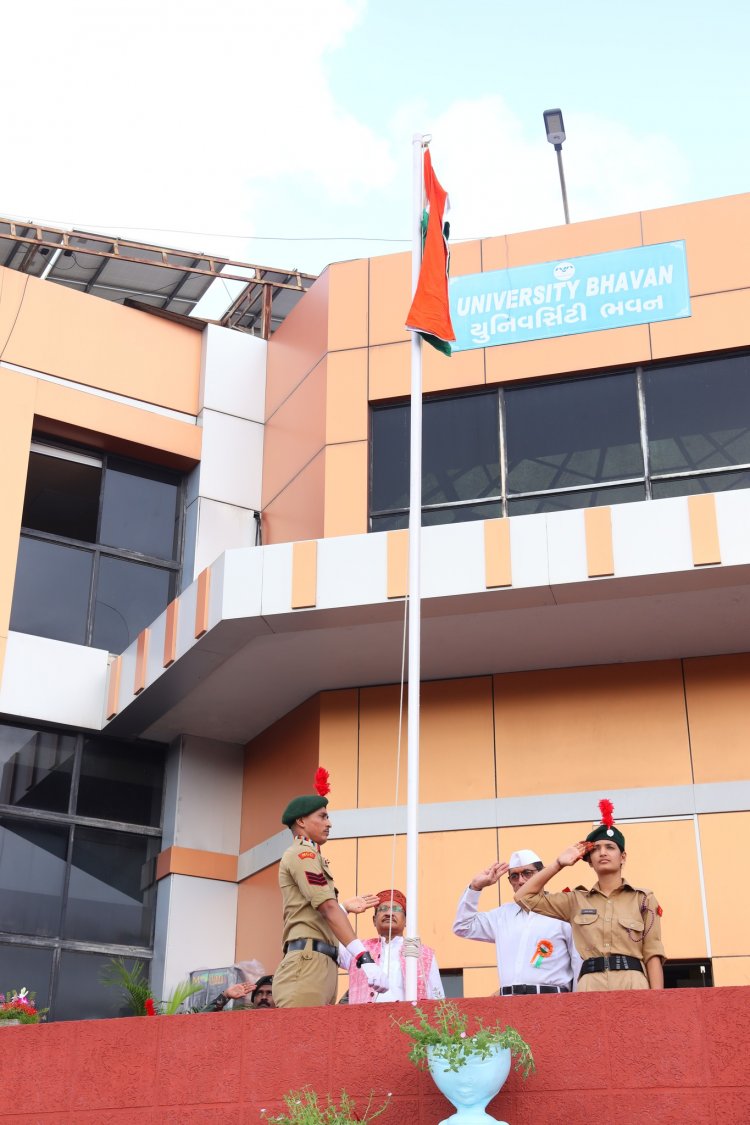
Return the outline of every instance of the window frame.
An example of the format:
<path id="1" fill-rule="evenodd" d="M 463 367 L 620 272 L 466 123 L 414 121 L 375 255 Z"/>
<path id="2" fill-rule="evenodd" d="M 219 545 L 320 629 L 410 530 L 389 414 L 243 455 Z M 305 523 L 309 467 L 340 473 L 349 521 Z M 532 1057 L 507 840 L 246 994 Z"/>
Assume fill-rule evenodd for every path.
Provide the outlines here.
<path id="1" fill-rule="evenodd" d="M 20 537 L 85 551 L 91 556 L 92 562 L 83 645 L 92 647 L 101 557 L 109 557 L 150 567 L 169 574 L 169 601 L 175 597 L 181 585 L 184 557 L 186 480 L 184 474 L 155 463 L 137 461 L 130 457 L 71 446 L 52 440 L 45 440 L 44 435 L 33 433 L 29 452 L 88 464 L 101 466 L 96 532 L 98 540 L 91 542 L 21 526 Z M 106 475 L 110 460 L 116 461 L 115 472 L 119 465 L 150 469 L 173 479 L 177 489 L 174 546 L 174 557 L 169 560 L 130 549 L 106 545 L 99 542 L 101 530 Z"/>

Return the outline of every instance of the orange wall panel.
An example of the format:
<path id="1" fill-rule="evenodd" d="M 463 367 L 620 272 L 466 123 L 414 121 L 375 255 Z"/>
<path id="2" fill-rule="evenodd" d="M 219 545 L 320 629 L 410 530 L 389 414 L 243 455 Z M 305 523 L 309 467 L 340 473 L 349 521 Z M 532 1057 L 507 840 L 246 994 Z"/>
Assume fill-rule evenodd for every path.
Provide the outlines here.
<path id="1" fill-rule="evenodd" d="M 746 956 L 750 950 L 750 897 L 730 884 L 739 857 L 745 856 L 750 835 L 750 812 L 699 815 L 699 822 L 709 920 L 713 954 L 717 956 Z"/>
<path id="2" fill-rule="evenodd" d="M 264 438 L 263 469 L 263 507 L 267 506 L 298 473 L 309 463 L 325 444 L 326 412 L 326 376 L 327 362 L 324 358 L 296 389 L 288 396 L 266 423 Z"/>
<path id="3" fill-rule="evenodd" d="M 0 359 L 7 360 L 6 349 L 12 338 L 19 315 L 19 311 L 29 283 L 32 279 L 29 275 L 23 274 L 18 271 L 0 267 L 0 294 L 2 298 L 0 302 Z"/>
<path id="4" fill-rule="evenodd" d="M 331 802 L 333 809 L 357 808 L 359 715 L 358 690 L 325 692 L 320 695 L 320 731 L 319 750 L 320 764 L 329 770 L 332 785 Z"/>
<path id="5" fill-rule="evenodd" d="M 458 242 L 450 245 L 450 276 L 455 277 L 474 274 L 482 272 L 482 242 L 478 240 L 466 242 Z"/>
<path id="6" fill-rule="evenodd" d="M 513 673 L 495 677 L 495 708 L 499 796 L 590 790 L 606 792 L 616 782 L 617 788 L 690 784 L 691 773 L 680 664 L 677 660 Z"/>
<path id="7" fill-rule="evenodd" d="M 688 318 L 651 324 L 652 355 L 654 360 L 662 359 L 727 348 L 744 346 L 748 343 L 746 326 L 750 315 L 750 289 L 745 289 L 691 298 L 691 314 Z"/>
<path id="8" fill-rule="evenodd" d="M 368 444 L 366 440 L 327 447 L 324 453 L 325 461 L 325 514 L 323 534 L 327 537 L 367 533 L 368 527 Z"/>
<path id="9" fill-rule="evenodd" d="M 2 357 L 8 362 L 193 415 L 198 412 L 202 337 L 198 330 L 52 283 L 30 277 L 15 327 Z"/>
<path id="10" fill-rule="evenodd" d="M 282 901 L 278 881 L 278 865 L 274 864 L 240 883 L 238 889 L 236 944 L 235 960 L 259 960 L 268 973 L 274 973 L 282 958 Z"/>
<path id="11" fill-rule="evenodd" d="M 364 348 L 368 345 L 369 259 L 360 259 L 352 261 L 335 263 L 328 267 L 329 294 L 328 352 L 343 349 Z"/>
<path id="12" fill-rule="evenodd" d="M 358 842 L 354 839 L 335 840 L 335 817 L 333 811 L 331 815 L 333 824 L 332 839 L 325 845 L 324 853 L 333 874 L 340 901 L 348 900 L 357 893 L 357 850 Z M 349 915 L 349 919 L 352 925 L 356 926 L 357 918 L 366 916 Z"/>
<path id="13" fill-rule="evenodd" d="M 485 381 L 485 349 L 475 349 L 450 356 L 446 356 L 429 345 L 423 345 L 422 351 L 423 359 L 423 390 L 425 394 L 462 388 L 483 386 Z"/>
<path id="14" fill-rule="evenodd" d="M 381 400 L 408 396 L 410 392 L 410 344 L 406 342 L 379 346 L 374 346 L 369 349 L 369 364 L 368 397 L 371 402 Z"/>
<path id="15" fill-rule="evenodd" d="M 649 325 L 638 325 L 545 340 L 503 345 L 486 349 L 486 383 L 511 382 L 518 380 L 556 374 L 570 373 L 651 361 Z"/>
<path id="16" fill-rule="evenodd" d="M 739 289 L 750 286 L 750 196 L 745 194 L 643 212 L 642 219 L 644 245 L 686 239 L 690 291 L 693 294 L 711 293 L 723 290 Z"/>
<path id="17" fill-rule="evenodd" d="M 497 967 L 495 965 L 486 967 L 466 968 L 463 973 L 463 997 L 486 997 L 494 995 L 499 986 Z M 486 948 L 488 952 L 494 950 L 494 946 L 487 943 Z"/>
<path id="18" fill-rule="evenodd" d="M 37 427 L 46 432 L 45 419 L 86 433 L 79 440 L 96 448 L 128 447 L 134 457 L 140 452 L 150 460 L 163 460 L 185 469 L 200 460 L 202 432 L 200 427 L 152 412 L 42 380 L 37 380 L 36 405 Z M 154 451 L 167 456 L 155 456 Z"/>
<path id="19" fill-rule="evenodd" d="M 1 370 L 0 377 L 4 405 L 0 414 L 0 480 L 2 484 L 2 518 L 0 522 L 0 637 L 7 636 L 9 624 L 16 567 L 34 412 L 36 381 L 12 371 Z"/>
<path id="20" fill-rule="evenodd" d="M 503 235 L 482 240 L 482 259 L 484 273 L 508 268 L 508 248 L 509 236 Z"/>
<path id="21" fill-rule="evenodd" d="M 284 829 L 279 817 L 288 803 L 295 795 L 312 792 L 314 776 L 319 763 L 319 739 L 320 697 L 314 697 L 293 710 L 250 742 L 245 750 L 240 846 L 242 852 Z"/>
<path id="22" fill-rule="evenodd" d="M 713 957 L 712 963 L 714 986 L 750 986 L 750 956 L 744 957 Z"/>
<path id="23" fill-rule="evenodd" d="M 267 364 L 266 389 L 266 418 L 270 418 L 280 405 L 318 363 L 326 352 L 329 310 L 329 272 L 327 269 L 315 282 L 272 336 L 269 342 Z"/>
<path id="24" fill-rule="evenodd" d="M 326 452 L 322 449 L 315 458 L 264 508 L 262 516 L 263 540 L 265 544 L 288 542 L 297 540 L 322 538 L 324 534 L 324 508 Z"/>
<path id="25" fill-rule="evenodd" d="M 690 659 L 684 661 L 687 706 L 695 783 L 744 780 L 750 779 L 750 753 L 748 749 L 748 714 L 750 710 L 750 653 Z"/>
<path id="26" fill-rule="evenodd" d="M 367 399 L 368 357 L 366 349 L 329 353 L 327 360 L 326 413 L 325 438 L 327 444 L 357 441 L 366 441 L 368 437 L 368 403 Z"/>
<path id="27" fill-rule="evenodd" d="M 495 797 L 495 781 L 491 681 L 489 677 L 424 683 L 421 692 L 420 771 L 420 801 L 430 803 L 460 799 L 469 800 Z M 360 697 L 360 807 L 368 807 L 394 804 L 396 774 L 399 688 L 394 685 L 362 689 Z M 406 800 L 406 763 L 407 747 L 405 706 L 401 754 L 399 801 Z"/>
<path id="28" fill-rule="evenodd" d="M 409 335 L 404 326 L 411 303 L 411 253 L 403 253 L 372 258 L 370 265 L 369 344 L 374 345 L 409 340 Z"/>
<path id="29" fill-rule="evenodd" d="M 572 257 L 576 257 L 641 246 L 640 214 L 631 214 L 611 217 L 507 235 L 508 257 L 508 267 L 541 263 Z"/>
<path id="30" fill-rule="evenodd" d="M 551 863 L 564 848 L 581 839 L 591 830 L 592 825 L 589 821 L 579 823 L 547 824 L 501 827 L 499 831 L 499 859 L 506 863 L 513 851 L 528 848 L 536 852 L 545 864 Z M 588 885 L 594 881 L 589 879 L 590 871 L 587 865 L 579 864 L 574 871 L 567 869 L 554 876 L 548 885 L 549 891 L 561 891 L 567 886 L 572 887 L 581 883 Z M 501 904 L 505 904 L 514 901 L 514 892 L 506 876 L 500 879 L 499 887 Z M 482 892 L 481 908 L 488 909 L 494 904 L 492 892 L 490 888 Z M 597 810 L 594 805 L 592 821 Z"/>

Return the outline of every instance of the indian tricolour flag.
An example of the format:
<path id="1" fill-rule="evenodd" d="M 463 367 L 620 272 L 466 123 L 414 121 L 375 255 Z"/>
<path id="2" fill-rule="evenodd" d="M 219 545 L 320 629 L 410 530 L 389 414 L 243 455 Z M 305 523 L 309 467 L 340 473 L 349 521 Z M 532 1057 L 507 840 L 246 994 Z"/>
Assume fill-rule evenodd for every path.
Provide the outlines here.
<path id="1" fill-rule="evenodd" d="M 451 342 L 456 339 L 450 316 L 448 288 L 449 252 L 447 242 L 447 226 L 445 219 L 449 203 L 447 194 L 440 184 L 433 170 L 429 149 L 424 152 L 424 182 L 425 208 L 423 216 L 423 252 L 419 279 L 406 322 L 406 329 L 418 332 L 425 341 L 447 355 L 451 355 Z"/>

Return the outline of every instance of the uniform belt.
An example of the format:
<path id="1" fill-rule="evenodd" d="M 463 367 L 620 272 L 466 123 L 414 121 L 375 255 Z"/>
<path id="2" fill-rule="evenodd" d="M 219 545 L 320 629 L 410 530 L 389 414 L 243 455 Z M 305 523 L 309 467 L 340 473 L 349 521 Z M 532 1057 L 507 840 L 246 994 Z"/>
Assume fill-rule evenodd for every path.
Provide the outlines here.
<path id="1" fill-rule="evenodd" d="M 522 994 L 555 993 L 568 992 L 571 990 L 566 986 L 542 985 L 523 985 L 505 986 L 501 988 L 500 995 L 518 995 Z"/>
<path id="2" fill-rule="evenodd" d="M 284 946 L 284 954 L 293 951 L 304 949 L 309 943 L 313 951 L 323 954 L 327 956 L 337 963 L 338 961 L 338 949 L 335 947 L 321 940 L 308 938 L 303 938 L 287 942 Z"/>
<path id="3" fill-rule="evenodd" d="M 643 963 L 640 959 L 626 955 L 615 954 L 603 957 L 591 958 L 584 961 L 578 978 L 590 973 L 610 971 L 619 971 L 632 970 L 645 972 Z"/>

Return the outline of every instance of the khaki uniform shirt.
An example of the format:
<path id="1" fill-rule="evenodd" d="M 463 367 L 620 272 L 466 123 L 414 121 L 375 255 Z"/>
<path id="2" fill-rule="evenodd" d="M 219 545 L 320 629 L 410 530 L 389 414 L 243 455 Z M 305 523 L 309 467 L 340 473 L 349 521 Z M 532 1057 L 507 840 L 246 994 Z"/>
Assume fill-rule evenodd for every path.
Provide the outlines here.
<path id="1" fill-rule="evenodd" d="M 279 882 L 283 903 L 283 943 L 300 938 L 314 938 L 322 940 L 337 948 L 338 940 L 317 908 L 327 900 L 335 900 L 339 897 L 330 870 L 317 845 L 306 838 L 296 837 L 293 843 L 283 854 L 279 869 Z"/>
<path id="2" fill-rule="evenodd" d="M 590 890 L 582 886 L 556 893 L 541 892 L 534 894 L 519 893 L 517 900 L 524 909 L 549 917 L 563 919 L 571 924 L 575 946 L 583 960 L 614 954 L 623 954 L 640 958 L 645 962 L 654 956 L 666 958 L 661 939 L 661 908 L 652 892 L 642 888 L 634 888 L 624 880 L 608 897 L 600 889 L 598 881 Z"/>

